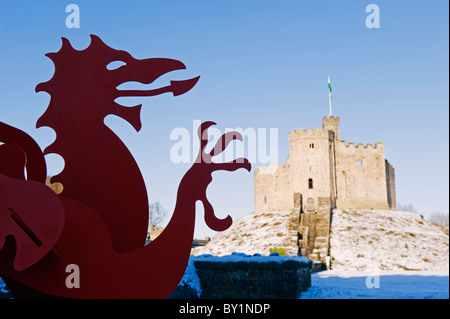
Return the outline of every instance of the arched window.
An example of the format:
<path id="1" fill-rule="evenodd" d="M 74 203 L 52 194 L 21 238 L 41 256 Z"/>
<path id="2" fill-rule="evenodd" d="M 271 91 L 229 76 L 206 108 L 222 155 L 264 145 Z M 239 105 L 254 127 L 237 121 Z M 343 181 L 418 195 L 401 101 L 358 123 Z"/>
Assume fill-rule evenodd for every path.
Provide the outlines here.
<path id="1" fill-rule="evenodd" d="M 308 180 L 308 187 L 309 189 L 313 189 L 313 180 L 314 179 L 310 178 Z"/>

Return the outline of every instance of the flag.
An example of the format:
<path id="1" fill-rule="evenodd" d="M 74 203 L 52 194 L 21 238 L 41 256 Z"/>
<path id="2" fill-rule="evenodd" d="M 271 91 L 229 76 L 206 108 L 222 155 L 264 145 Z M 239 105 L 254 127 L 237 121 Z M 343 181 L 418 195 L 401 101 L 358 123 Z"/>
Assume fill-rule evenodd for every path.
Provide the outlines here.
<path id="1" fill-rule="evenodd" d="M 329 95 L 330 100 L 332 97 L 332 91 L 330 82 L 330 78 L 328 75 L 328 81 Z"/>

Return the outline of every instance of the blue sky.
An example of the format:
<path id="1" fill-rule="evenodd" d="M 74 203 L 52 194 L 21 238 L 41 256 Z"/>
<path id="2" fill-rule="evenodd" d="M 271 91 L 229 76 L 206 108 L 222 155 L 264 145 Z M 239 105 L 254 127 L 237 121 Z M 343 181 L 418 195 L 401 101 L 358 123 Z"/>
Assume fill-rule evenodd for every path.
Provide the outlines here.
<path id="1" fill-rule="evenodd" d="M 106 123 L 116 131 L 133 153 L 145 178 L 151 202 L 160 201 L 169 212 L 173 210 L 178 183 L 191 165 L 171 163 L 169 155 L 174 142 L 169 137 L 173 128 L 182 127 L 192 130 L 192 120 L 214 120 L 221 131 L 227 128 L 278 128 L 279 162 L 284 162 L 289 152 L 287 134 L 291 129 L 320 127 L 322 117 L 328 114 L 327 75 L 331 77 L 333 92 L 333 113 L 341 118 L 340 137 L 348 142 L 365 143 L 384 142 L 387 160 L 395 166 L 397 203 L 411 203 L 425 216 L 434 212 L 448 212 L 449 156 L 449 84 L 448 1 L 265 1 L 71 1 L 6 1 L 0 0 L 0 120 L 25 130 L 44 148 L 54 140 L 55 135 L 50 128 L 35 129 L 35 122 L 48 106 L 49 95 L 44 92 L 34 93 L 35 86 L 50 79 L 54 71 L 53 64 L 44 54 L 59 51 L 62 36 L 67 37 L 75 48 L 84 49 L 90 44 L 89 34 L 97 34 L 111 47 L 128 51 L 136 58 L 161 57 L 175 58 L 186 64 L 187 70 L 177 71 L 164 76 L 154 83 L 154 87 L 167 85 L 169 80 L 190 78 L 201 74 L 201 80 L 190 93 L 174 98 L 170 93 L 150 98 L 124 99 L 122 103 L 143 103 L 142 119 L 143 127 L 139 134 L 120 118 L 108 117 Z M 214 173 L 214 181 L 208 189 L 208 196 L 220 218 L 229 214 L 235 219 L 253 212 L 253 169 L 251 173 L 244 171 Z M 80 29 L 68 29 L 65 24 L 67 14 L 64 9 L 71 2 L 80 7 Z M 366 5 L 376 3 L 380 9 L 380 29 L 366 29 Z M 55 155 L 47 155 L 49 172 L 55 175 L 62 167 L 62 161 Z M 204 224 L 202 215 L 198 215 L 196 237 L 215 235 Z"/>

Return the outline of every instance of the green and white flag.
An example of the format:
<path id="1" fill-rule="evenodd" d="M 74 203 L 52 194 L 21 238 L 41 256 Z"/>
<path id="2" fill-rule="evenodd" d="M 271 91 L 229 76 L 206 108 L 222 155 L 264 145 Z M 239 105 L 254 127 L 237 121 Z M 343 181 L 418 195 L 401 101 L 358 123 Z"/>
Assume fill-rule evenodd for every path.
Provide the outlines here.
<path id="1" fill-rule="evenodd" d="M 332 91 L 330 82 L 330 78 L 328 75 L 328 80 L 329 96 L 329 116 L 332 116 L 332 110 L 331 103 L 332 95 Z"/>
<path id="2" fill-rule="evenodd" d="M 330 82 L 330 78 L 328 75 L 328 81 L 329 95 L 330 100 L 332 97 L 332 91 Z"/>

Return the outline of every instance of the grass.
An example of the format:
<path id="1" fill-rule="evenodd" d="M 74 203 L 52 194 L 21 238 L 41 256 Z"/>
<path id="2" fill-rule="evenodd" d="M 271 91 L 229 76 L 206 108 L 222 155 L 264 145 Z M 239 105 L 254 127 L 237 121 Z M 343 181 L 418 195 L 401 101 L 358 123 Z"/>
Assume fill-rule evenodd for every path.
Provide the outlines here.
<path id="1" fill-rule="evenodd" d="M 405 266 L 401 266 L 399 265 L 400 268 L 402 268 L 407 271 L 420 271 L 420 269 L 409 268 Z"/>
<path id="2" fill-rule="evenodd" d="M 270 248 L 269 253 L 270 251 L 270 254 L 274 252 L 278 252 L 280 256 L 284 256 L 286 253 L 285 249 L 283 248 L 277 248 L 273 247 L 275 248 Z"/>

